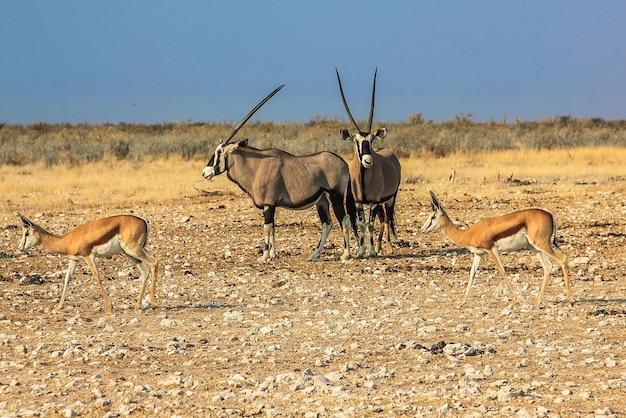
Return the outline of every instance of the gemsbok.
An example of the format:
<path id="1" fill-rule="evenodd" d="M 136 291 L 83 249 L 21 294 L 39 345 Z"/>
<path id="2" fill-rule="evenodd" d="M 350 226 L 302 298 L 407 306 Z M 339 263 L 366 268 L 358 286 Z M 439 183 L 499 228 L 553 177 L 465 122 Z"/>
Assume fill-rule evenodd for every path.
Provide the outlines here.
<path id="1" fill-rule="evenodd" d="M 354 230 L 359 240 L 359 249 L 356 257 L 363 257 L 365 252 L 365 236 L 367 228 L 370 238 L 369 256 L 376 256 L 381 249 L 383 232 L 386 232 L 387 241 L 386 250 L 388 254 L 392 253 L 390 231 L 396 237 L 395 208 L 395 202 L 401 179 L 401 168 L 400 163 L 393 151 L 386 149 L 373 149 L 372 145 L 375 140 L 384 138 L 388 131 L 385 127 L 372 132 L 373 117 L 374 113 L 377 69 L 375 70 L 372 92 L 372 96 L 367 131 L 362 131 L 354 119 L 347 103 L 337 67 L 336 73 L 342 100 L 346 112 L 356 131 L 353 135 L 346 129 L 339 130 L 343 140 L 349 139 L 354 142 L 354 151 L 352 160 L 349 164 L 351 187 L 356 207 L 356 219 L 351 219 Z M 377 215 L 381 218 L 382 229 L 374 248 L 374 221 Z M 367 222 L 364 215 L 364 205 L 369 205 L 370 211 Z M 359 231 L 355 228 L 358 222 Z"/>
<path id="2" fill-rule="evenodd" d="M 534 305 L 536 309 L 543 297 L 547 282 L 552 270 L 551 259 L 555 260 L 560 266 L 563 271 L 565 290 L 569 304 L 574 304 L 570 291 L 568 260 L 567 256 L 555 248 L 556 232 L 557 227 L 553 215 L 544 210 L 535 208 L 517 211 L 504 215 L 480 221 L 463 230 L 457 227 L 451 220 L 440 204 L 434 193 L 430 192 L 432 212 L 421 228 L 422 232 L 427 233 L 441 229 L 444 235 L 456 244 L 465 247 L 474 255 L 470 273 L 469 282 L 459 308 L 466 303 L 481 257 L 487 253 L 492 258 L 509 291 L 511 299 L 511 309 L 515 304 L 515 298 L 502 264 L 501 253 L 509 253 L 518 251 L 526 248 L 533 252 L 543 267 L 544 275 L 539 294 Z"/>
<path id="3" fill-rule="evenodd" d="M 277 88 L 249 112 L 247 116 L 236 126 L 228 138 L 219 144 L 202 173 L 203 177 L 208 180 L 226 171 L 228 178 L 242 189 L 252 200 L 255 206 L 263 211 L 264 219 L 264 246 L 260 261 L 266 261 L 276 256 L 274 237 L 274 223 L 275 211 L 277 207 L 293 210 L 307 209 L 315 204 L 322 226 L 321 239 L 308 261 L 315 261 L 322 251 L 332 226 L 330 210 L 331 206 L 342 229 L 344 240 L 344 250 L 340 260 L 344 260 L 350 257 L 349 231 L 350 223 L 344 204 L 349 189 L 349 171 L 347 163 L 339 156 L 330 152 L 321 152 L 313 155 L 297 156 L 278 149 L 261 150 L 248 146 L 248 139 L 232 143 L 232 139 L 238 131 L 255 112 L 285 85 Z"/>
<path id="4" fill-rule="evenodd" d="M 23 233 L 18 250 L 25 251 L 40 244 L 47 250 L 57 254 L 68 255 L 70 262 L 65 278 L 61 299 L 56 308 L 58 310 L 63 308 L 69 284 L 78 262 L 81 257 L 85 259 L 104 298 L 107 313 L 111 313 L 111 302 L 101 282 L 96 265 L 96 257 L 107 257 L 124 252 L 138 267 L 142 275 L 141 288 L 134 310 L 136 311 L 140 308 L 149 274 L 152 278 L 150 297 L 150 305 L 155 308 L 155 290 L 158 261 L 147 253 L 144 248 L 148 237 L 150 227 L 148 221 L 132 215 L 117 215 L 82 224 L 61 235 L 52 234 L 19 213 L 17 213 L 23 224 Z"/>

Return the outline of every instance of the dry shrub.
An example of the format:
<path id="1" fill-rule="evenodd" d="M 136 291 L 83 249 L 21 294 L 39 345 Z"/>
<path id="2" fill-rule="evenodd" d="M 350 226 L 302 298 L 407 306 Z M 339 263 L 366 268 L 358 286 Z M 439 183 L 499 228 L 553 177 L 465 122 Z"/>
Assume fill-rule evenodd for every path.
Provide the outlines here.
<path id="1" fill-rule="evenodd" d="M 178 157 L 188 160 L 207 158 L 219 141 L 232 131 L 233 125 L 224 122 L 206 123 L 173 122 L 150 125 L 124 123 L 95 125 L 81 124 L 52 124 L 42 122 L 28 126 L 0 124 L 0 164 L 19 165 L 41 162 L 48 166 L 60 164 L 80 165 L 113 157 L 119 160 L 148 160 Z M 404 122 L 377 122 L 375 126 L 386 126 L 390 134 L 376 146 L 393 148 L 400 156 L 423 155 L 440 157 L 463 152 L 471 153 L 497 150 L 570 148 L 577 147 L 621 146 L 626 145 L 626 121 L 607 121 L 599 118 L 579 119 L 563 116 L 528 122 L 517 120 L 511 124 L 492 121 L 485 123 L 473 122 L 471 114 L 455 116 L 454 120 L 442 122 L 425 121 L 420 114 L 413 114 Z M 237 139 L 249 138 L 251 145 L 260 148 L 280 148 L 298 155 L 314 153 L 326 150 L 344 154 L 351 153 L 351 142 L 342 140 L 338 130 L 351 127 L 349 123 L 335 118 L 313 117 L 308 123 L 285 122 L 281 123 L 257 121 L 248 124 L 239 132 Z"/>

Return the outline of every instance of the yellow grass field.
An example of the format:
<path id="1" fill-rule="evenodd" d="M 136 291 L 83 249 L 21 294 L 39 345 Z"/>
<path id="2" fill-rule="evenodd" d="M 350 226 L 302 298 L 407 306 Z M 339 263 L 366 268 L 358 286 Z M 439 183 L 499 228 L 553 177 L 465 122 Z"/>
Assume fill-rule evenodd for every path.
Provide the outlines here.
<path id="1" fill-rule="evenodd" d="M 76 210 L 98 208 L 104 213 L 127 206 L 131 209 L 135 206 L 168 202 L 197 194 L 202 190 L 239 190 L 223 175 L 207 183 L 201 176 L 205 161 L 183 161 L 177 157 L 165 160 L 134 162 L 113 160 L 75 167 L 57 166 L 0 166 L 0 216 L 12 216 L 15 209 L 27 213 Z M 442 158 L 412 158 L 402 160 L 403 183 L 415 183 L 426 188 L 446 186 L 454 168 L 456 186 L 480 184 L 485 191 L 491 188 L 497 193 L 498 184 L 508 179 L 522 181 L 547 180 L 557 182 L 565 178 L 583 182 L 626 176 L 626 148 L 575 148 L 577 149 L 503 151 L 472 154 L 456 154 Z"/>

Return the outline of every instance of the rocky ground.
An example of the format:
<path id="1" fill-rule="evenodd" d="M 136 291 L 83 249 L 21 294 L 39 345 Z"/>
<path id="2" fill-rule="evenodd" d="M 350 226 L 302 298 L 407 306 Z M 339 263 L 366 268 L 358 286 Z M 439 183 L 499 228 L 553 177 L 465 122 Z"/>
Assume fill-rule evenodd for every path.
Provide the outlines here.
<path id="1" fill-rule="evenodd" d="M 259 264 L 262 215 L 238 190 L 191 192 L 183 199 L 133 206 L 133 211 L 151 220 L 152 228 L 148 251 L 161 261 L 156 308 L 150 309 L 147 297 L 140 312 L 132 311 L 139 288 L 138 271 L 122 256 L 98 262 L 114 311 L 109 316 L 85 263 L 80 264 L 62 311 L 52 310 L 59 299 L 67 259 L 33 248 L 27 255 L 15 254 L 20 230 L 11 212 L 2 214 L 0 258 L 0 416 L 307 416 L 619 416 L 626 413 L 626 226 L 625 178 L 588 181 L 520 182 L 445 185 L 437 192 L 441 202 L 460 225 L 528 206 L 543 206 L 558 218 L 561 249 L 570 255 L 574 307 L 566 302 L 560 269 L 554 269 L 541 307 L 533 309 L 543 270 L 530 251 L 503 256 L 518 301 L 514 309 L 491 261 L 484 257 L 467 305 L 456 309 L 467 283 L 471 255 L 448 241 L 441 233 L 423 235 L 419 231 L 429 209 L 428 191 L 421 185 L 403 184 L 398 203 L 398 235 L 392 256 L 340 262 L 341 237 L 335 224 L 325 251 L 316 263 L 306 261 L 320 236 L 315 211 L 277 211 L 277 260 Z M 82 208 L 74 213 L 46 213 L 31 217 L 55 233 L 101 216 L 95 208 Z M 128 207 L 121 203 L 110 213 L 128 213 Z"/>

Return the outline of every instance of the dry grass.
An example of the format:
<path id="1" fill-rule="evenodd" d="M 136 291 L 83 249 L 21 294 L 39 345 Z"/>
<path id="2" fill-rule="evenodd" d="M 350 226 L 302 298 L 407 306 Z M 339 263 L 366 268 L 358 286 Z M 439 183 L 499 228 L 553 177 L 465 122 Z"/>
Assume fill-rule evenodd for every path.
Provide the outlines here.
<path id="1" fill-rule="evenodd" d="M 59 166 L 47 167 L 43 164 L 23 166 L 3 166 L 0 170 L 2 200 L 0 210 L 3 215 L 11 215 L 16 210 L 32 213 L 51 211 L 80 211 L 80 208 L 91 209 L 96 208 L 104 214 L 117 210 L 122 206 L 127 206 L 129 210 L 161 200 L 169 202 L 198 192 L 193 187 L 208 186 L 201 176 L 202 165 L 197 162 L 183 161 L 178 158 L 171 158 L 166 160 L 146 161 L 140 163 L 113 160 L 105 162 L 103 161 L 81 166 Z M 216 180 L 212 184 L 221 186 L 229 181 L 225 177 Z"/>
<path id="2" fill-rule="evenodd" d="M 626 171 L 623 162 L 626 157 L 626 148 L 607 147 L 605 148 L 583 148 L 544 150 L 527 149 L 483 152 L 479 153 L 457 153 L 441 158 L 415 158 L 403 161 L 403 171 L 405 179 L 410 179 L 414 176 L 418 176 L 425 181 L 435 181 L 448 178 L 452 169 L 455 169 L 458 181 L 464 179 L 473 181 L 505 179 L 511 177 L 518 179 L 532 179 L 553 180 L 563 178 L 580 179 L 599 177 L 613 177 L 626 175 Z"/>
<path id="3" fill-rule="evenodd" d="M 185 160 L 176 157 L 162 160 L 136 162 L 112 159 L 79 166 L 59 165 L 48 167 L 43 163 L 20 166 L 1 166 L 0 171 L 0 214 L 5 220 L 12 219 L 15 210 L 30 214 L 44 212 L 79 212 L 95 210 L 103 215 L 132 210 L 139 211 L 146 205 L 159 205 L 183 204 L 186 198 L 197 195 L 203 191 L 231 191 L 239 193 L 239 189 L 224 176 L 220 176 L 208 183 L 200 175 L 205 162 Z M 555 182 L 567 178 L 573 181 L 590 182 L 614 178 L 626 177 L 626 148 L 611 147 L 607 148 L 577 148 L 562 150 L 532 150 L 528 149 L 472 153 L 459 153 L 440 158 L 416 157 L 402 160 L 404 185 L 411 184 L 438 189 L 449 187 L 448 178 L 452 168 L 456 173 L 455 184 L 459 187 L 472 184 L 491 185 L 496 189 L 498 184 L 509 181 L 532 182 L 536 181 Z"/>

